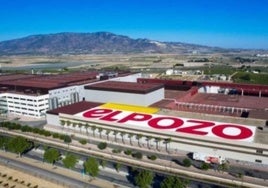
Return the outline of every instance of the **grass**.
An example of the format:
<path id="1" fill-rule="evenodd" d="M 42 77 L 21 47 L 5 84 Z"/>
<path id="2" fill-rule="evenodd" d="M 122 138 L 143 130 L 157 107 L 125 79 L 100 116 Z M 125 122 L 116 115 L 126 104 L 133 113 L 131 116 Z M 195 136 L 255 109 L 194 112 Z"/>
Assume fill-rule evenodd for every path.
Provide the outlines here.
<path id="1" fill-rule="evenodd" d="M 238 72 L 233 78 L 234 82 L 237 83 L 244 83 L 257 84 L 268 85 L 268 74 L 258 74 L 243 72 Z M 247 74 L 249 78 L 249 80 L 247 79 L 243 79 Z"/>

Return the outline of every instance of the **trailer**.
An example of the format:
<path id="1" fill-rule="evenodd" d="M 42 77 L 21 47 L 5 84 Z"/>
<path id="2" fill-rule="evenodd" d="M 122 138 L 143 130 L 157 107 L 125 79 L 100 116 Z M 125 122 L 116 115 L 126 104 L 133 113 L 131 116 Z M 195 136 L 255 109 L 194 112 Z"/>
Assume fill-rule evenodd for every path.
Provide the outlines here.
<path id="1" fill-rule="evenodd" d="M 202 161 L 206 163 L 210 163 L 221 164 L 225 163 L 225 158 L 221 156 L 208 154 L 196 152 L 193 152 L 193 156 L 192 156 L 194 160 Z"/>

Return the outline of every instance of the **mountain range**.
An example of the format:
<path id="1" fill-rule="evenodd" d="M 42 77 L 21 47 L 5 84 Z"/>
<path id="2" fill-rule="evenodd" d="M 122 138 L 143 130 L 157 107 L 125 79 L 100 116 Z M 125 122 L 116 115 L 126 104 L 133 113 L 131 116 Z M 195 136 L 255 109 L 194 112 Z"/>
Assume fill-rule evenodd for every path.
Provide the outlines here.
<path id="1" fill-rule="evenodd" d="M 194 51 L 213 51 L 224 50 L 222 49 L 199 45 L 182 43 L 180 42 L 161 42 L 153 40 L 145 39 L 133 39 L 127 36 L 119 35 L 114 34 L 109 32 L 96 32 L 94 33 L 61 33 L 51 34 L 33 35 L 22 38 L 0 42 L 0 55 L 40 55 L 73 54 L 98 54 L 121 53 L 182 53 Z"/>

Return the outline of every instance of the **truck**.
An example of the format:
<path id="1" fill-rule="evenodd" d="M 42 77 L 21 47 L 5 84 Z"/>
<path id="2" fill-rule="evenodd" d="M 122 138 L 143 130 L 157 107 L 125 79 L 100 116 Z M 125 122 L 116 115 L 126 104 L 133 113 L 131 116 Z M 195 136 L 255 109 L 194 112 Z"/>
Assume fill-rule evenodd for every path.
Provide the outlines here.
<path id="1" fill-rule="evenodd" d="M 225 158 L 221 156 L 217 155 L 213 155 L 204 153 L 197 152 L 193 152 L 193 155 L 192 156 L 194 160 L 202 161 L 206 163 L 222 164 L 225 163 Z"/>

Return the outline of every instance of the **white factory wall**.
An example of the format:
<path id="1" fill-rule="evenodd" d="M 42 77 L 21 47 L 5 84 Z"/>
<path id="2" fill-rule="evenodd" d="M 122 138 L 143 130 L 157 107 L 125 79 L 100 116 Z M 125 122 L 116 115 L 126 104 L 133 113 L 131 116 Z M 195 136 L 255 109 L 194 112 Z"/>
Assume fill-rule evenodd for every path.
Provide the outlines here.
<path id="1" fill-rule="evenodd" d="M 118 103 L 128 104 L 144 106 L 148 106 L 163 99 L 164 99 L 164 88 L 161 88 L 161 89 L 151 92 L 147 94 L 141 94 L 129 93 L 121 92 L 107 91 L 91 90 L 89 89 L 85 90 L 85 95 L 86 93 L 85 100 L 88 101 L 105 103 L 109 102 Z"/>
<path id="2" fill-rule="evenodd" d="M 1 108 L 7 109 L 8 113 L 19 115 L 23 115 L 25 116 L 38 118 L 46 116 L 45 115 L 45 113 L 48 109 L 48 94 L 44 95 L 29 95 L 10 93 L 5 93 L 0 95 L 0 102 Z"/>
<path id="3" fill-rule="evenodd" d="M 137 74 L 127 75 L 129 76 L 118 77 L 110 79 L 111 80 L 115 81 L 130 82 L 137 82 L 137 79 L 142 77 L 142 74 L 140 73 L 135 73 Z"/>
<path id="4" fill-rule="evenodd" d="M 213 93 L 217 94 L 220 88 L 219 86 L 204 86 L 200 88 L 199 88 L 198 92 L 201 93 Z"/>

